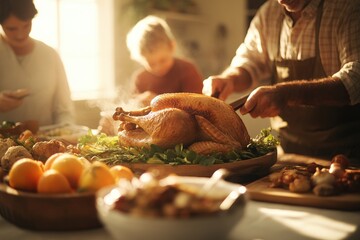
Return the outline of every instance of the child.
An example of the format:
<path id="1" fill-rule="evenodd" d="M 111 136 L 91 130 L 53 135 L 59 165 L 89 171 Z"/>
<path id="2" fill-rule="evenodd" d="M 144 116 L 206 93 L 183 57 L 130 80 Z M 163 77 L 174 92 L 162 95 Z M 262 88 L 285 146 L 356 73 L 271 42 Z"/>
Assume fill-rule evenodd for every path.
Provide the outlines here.
<path id="1" fill-rule="evenodd" d="M 132 82 L 133 92 L 135 96 L 136 105 L 148 106 L 153 98 L 159 94 L 165 93 L 182 92 L 187 92 L 202 93 L 203 81 L 202 77 L 195 66 L 191 62 L 181 59 L 175 57 L 175 40 L 167 24 L 163 19 L 153 16 L 148 16 L 137 23 L 130 31 L 127 36 L 127 45 L 131 54 L 131 58 L 141 64 L 144 68 L 140 69 L 133 74 Z M 117 135 L 115 123 L 112 118 L 102 116 L 99 123 L 98 131 L 111 135 Z"/>
<path id="2" fill-rule="evenodd" d="M 153 16 L 148 16 L 137 23 L 130 31 L 127 36 L 127 46 L 131 54 L 131 58 L 141 64 L 145 68 L 139 70 L 134 73 L 132 81 L 135 93 L 139 101 L 146 106 L 150 103 L 151 99 L 157 95 L 162 93 L 187 92 L 202 93 L 203 81 L 202 77 L 194 64 L 186 60 L 175 57 L 175 53 L 176 43 L 168 25 L 163 19 Z"/>

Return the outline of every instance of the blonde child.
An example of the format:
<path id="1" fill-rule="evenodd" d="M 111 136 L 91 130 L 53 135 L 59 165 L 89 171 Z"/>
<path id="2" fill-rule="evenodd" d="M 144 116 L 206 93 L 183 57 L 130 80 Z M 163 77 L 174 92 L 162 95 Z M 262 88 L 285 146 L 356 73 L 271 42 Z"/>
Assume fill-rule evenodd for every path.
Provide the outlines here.
<path id="1" fill-rule="evenodd" d="M 136 71 L 132 78 L 133 88 L 137 98 L 145 105 L 149 105 L 152 98 L 159 94 L 165 93 L 182 92 L 187 92 L 202 93 L 203 79 L 201 75 L 194 64 L 187 60 L 179 58 L 175 56 L 176 44 L 175 40 L 167 23 L 161 18 L 154 16 L 148 16 L 138 22 L 129 32 L 127 36 L 127 46 L 131 54 L 131 58 L 143 66 L 143 68 Z"/>
<path id="2" fill-rule="evenodd" d="M 182 92 L 187 92 L 202 93 L 203 79 L 195 65 L 189 61 L 175 57 L 176 43 L 168 25 L 163 19 L 153 16 L 148 16 L 137 23 L 129 32 L 127 36 L 127 45 L 132 58 L 144 67 L 134 72 L 132 79 L 132 84 L 135 101 L 139 106 L 148 106 L 153 98 L 159 94 L 165 93 Z M 109 135 L 117 135 L 114 121 L 109 117 L 101 117 L 98 129 L 103 132 Z"/>

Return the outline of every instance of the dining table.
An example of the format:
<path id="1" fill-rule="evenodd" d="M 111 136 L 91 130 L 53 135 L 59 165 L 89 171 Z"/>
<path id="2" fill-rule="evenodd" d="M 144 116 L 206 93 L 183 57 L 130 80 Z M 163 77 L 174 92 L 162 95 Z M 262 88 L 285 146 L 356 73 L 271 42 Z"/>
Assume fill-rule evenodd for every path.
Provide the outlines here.
<path id="1" fill-rule="evenodd" d="M 356 210 L 332 209 L 320 207 L 279 203 L 255 200 L 249 197 L 245 209 L 245 213 L 228 236 L 222 240 L 262 240 L 282 239 L 301 240 L 305 239 L 344 240 L 360 240 L 360 212 L 358 207 Z M 91 240 L 100 239 L 102 240 L 113 239 L 110 233 L 103 227 L 93 229 L 77 231 L 37 231 L 20 228 L 0 217 L 0 240 L 16 240 L 20 239 L 29 240 L 55 240 L 59 239 L 74 240 L 84 239 Z M 313 159 L 304 156 L 296 155 L 279 155 L 276 164 L 269 170 L 278 169 L 287 164 L 289 161 L 296 164 L 300 162 L 311 162 Z M 246 186 L 255 180 L 249 177 L 245 182 L 244 178 L 239 180 L 241 184 Z M 257 176 L 258 179 L 264 176 Z M 323 201 L 327 201 L 325 196 Z"/>

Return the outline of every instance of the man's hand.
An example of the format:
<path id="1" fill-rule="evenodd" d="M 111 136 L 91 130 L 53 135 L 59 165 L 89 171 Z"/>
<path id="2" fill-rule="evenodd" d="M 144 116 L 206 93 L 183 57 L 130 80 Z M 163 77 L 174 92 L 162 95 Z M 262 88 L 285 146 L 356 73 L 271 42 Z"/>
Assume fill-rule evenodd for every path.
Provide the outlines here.
<path id="1" fill-rule="evenodd" d="M 280 93 L 275 86 L 264 86 L 256 88 L 254 91 L 252 91 L 243 107 L 239 109 L 242 115 L 249 113 L 253 118 L 259 117 L 263 118 L 268 117 L 273 117 L 278 116 L 286 104 L 286 100 Z"/>
<path id="2" fill-rule="evenodd" d="M 203 94 L 216 97 L 222 100 L 226 100 L 229 95 L 234 92 L 234 82 L 230 79 L 226 77 L 220 76 L 222 75 L 218 75 L 216 76 L 212 76 L 208 78 L 203 81 L 203 91 L 202 89 Z"/>
<path id="3" fill-rule="evenodd" d="M 230 67 L 224 71 L 221 75 L 211 76 L 203 81 L 203 94 L 219 98 L 221 100 L 226 100 L 229 96 L 231 94 L 235 92 L 242 92 L 246 90 L 251 86 L 252 82 L 251 76 L 245 69 L 241 68 L 232 68 Z"/>

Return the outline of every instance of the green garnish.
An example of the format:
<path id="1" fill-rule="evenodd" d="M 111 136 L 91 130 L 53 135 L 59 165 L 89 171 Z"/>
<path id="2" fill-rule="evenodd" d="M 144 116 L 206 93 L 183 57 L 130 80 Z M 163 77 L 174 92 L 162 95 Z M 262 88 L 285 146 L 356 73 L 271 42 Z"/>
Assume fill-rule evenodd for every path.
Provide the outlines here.
<path id="1" fill-rule="evenodd" d="M 271 133 L 271 128 L 261 130 L 260 134 L 251 140 L 247 148 L 240 151 L 232 151 L 226 154 L 220 153 L 216 153 L 206 156 L 198 154 L 186 148 L 181 144 L 177 145 L 172 149 L 163 149 L 155 145 L 151 145 L 150 148 L 140 147 L 130 147 L 120 146 L 118 140 L 118 136 L 108 136 L 105 134 L 94 135 L 90 132 L 86 135 L 80 137 L 77 147 L 80 151 L 80 155 L 92 161 L 102 161 L 109 165 L 114 165 L 122 163 L 141 163 L 158 164 L 181 165 L 192 164 L 209 165 L 232 162 L 259 157 L 275 150 L 279 142 Z"/>

